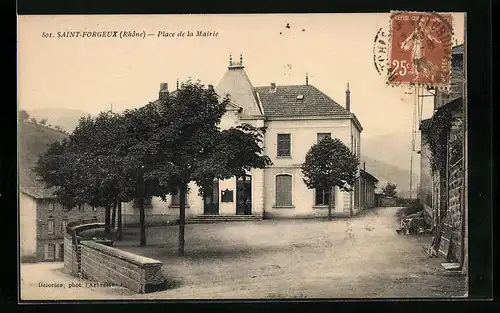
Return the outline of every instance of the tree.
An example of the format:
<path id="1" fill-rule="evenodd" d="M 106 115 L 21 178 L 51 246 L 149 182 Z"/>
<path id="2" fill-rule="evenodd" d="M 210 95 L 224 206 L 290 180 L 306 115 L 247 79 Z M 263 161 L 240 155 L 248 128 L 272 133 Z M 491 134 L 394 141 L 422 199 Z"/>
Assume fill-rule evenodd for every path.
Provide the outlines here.
<path id="1" fill-rule="evenodd" d="M 337 138 L 334 139 L 327 137 L 312 146 L 306 155 L 305 160 L 301 167 L 304 177 L 303 181 L 310 190 L 316 188 L 326 190 L 331 190 L 336 186 L 341 188 L 341 190 L 350 191 L 356 180 L 357 172 L 359 161 L 357 157 Z M 332 209 L 333 203 L 329 200 L 328 213 L 328 218 L 332 219 Z"/>
<path id="2" fill-rule="evenodd" d="M 39 124 L 44 126 L 44 124 L 45 126 L 47 122 L 47 118 L 42 118 L 39 122 Z"/>
<path id="3" fill-rule="evenodd" d="M 383 191 L 384 196 L 393 198 L 396 197 L 397 193 L 396 189 L 397 187 L 397 185 L 395 183 L 387 182 L 385 187 L 382 188 L 382 193 Z"/>
<path id="4" fill-rule="evenodd" d="M 31 117 L 29 121 L 34 124 L 37 124 L 37 119 L 34 117 L 32 117 L 32 119 Z"/>
<path id="5" fill-rule="evenodd" d="M 24 122 L 25 120 L 26 122 L 29 118 L 30 117 L 26 110 L 20 110 L 19 113 L 19 120 Z"/>
<path id="6" fill-rule="evenodd" d="M 55 142 L 38 160 L 35 170 L 42 178 L 49 187 L 58 187 L 55 195 L 64 206 L 71 208 L 79 204 L 87 203 L 94 207 L 101 207 L 106 209 L 106 234 L 110 234 L 110 209 L 119 201 L 125 200 L 132 197 L 124 192 L 121 172 L 124 156 L 120 153 L 123 149 L 123 124 L 120 115 L 109 112 L 103 112 L 96 118 L 87 117 L 81 118 L 78 125 L 73 133 L 61 143 Z"/>
<path id="7" fill-rule="evenodd" d="M 254 127 L 250 125 L 243 125 L 223 131 L 219 128 L 220 121 L 226 110 L 226 106 L 229 100 L 225 97 L 221 102 L 218 96 L 212 88 L 207 88 L 198 82 L 187 81 L 181 85 L 175 97 L 162 98 L 157 107 L 162 117 L 161 122 L 155 132 L 154 142 L 160 142 L 159 151 L 166 163 L 161 164 L 162 168 L 168 168 L 169 172 L 163 170 L 160 177 L 166 177 L 160 184 L 167 185 L 169 193 L 178 189 L 180 202 L 179 223 L 179 254 L 184 255 L 185 231 L 185 196 L 190 182 L 195 182 L 198 186 L 202 197 L 206 188 L 211 185 L 214 179 L 226 179 L 236 175 L 244 174 L 246 170 L 253 168 L 262 168 L 272 163 L 270 159 L 263 155 L 262 141 L 264 129 Z"/>

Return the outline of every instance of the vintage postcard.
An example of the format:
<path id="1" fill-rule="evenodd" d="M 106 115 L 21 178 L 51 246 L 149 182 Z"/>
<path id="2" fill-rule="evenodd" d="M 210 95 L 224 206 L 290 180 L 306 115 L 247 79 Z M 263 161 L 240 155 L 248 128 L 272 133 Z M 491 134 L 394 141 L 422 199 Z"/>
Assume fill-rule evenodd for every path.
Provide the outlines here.
<path id="1" fill-rule="evenodd" d="M 320 14 L 173 15 L 18 15 L 19 243 L 20 301 L 67 300 L 217 299 L 463 298 L 468 296 L 467 159 L 466 13 L 397 11 L 384 13 Z"/>

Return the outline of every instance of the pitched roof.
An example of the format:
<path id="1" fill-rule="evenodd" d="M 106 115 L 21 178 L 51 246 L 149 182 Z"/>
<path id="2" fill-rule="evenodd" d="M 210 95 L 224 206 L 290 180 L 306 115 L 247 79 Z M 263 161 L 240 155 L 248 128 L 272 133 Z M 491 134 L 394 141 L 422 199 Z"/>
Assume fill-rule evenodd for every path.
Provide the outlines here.
<path id="1" fill-rule="evenodd" d="M 67 134 L 39 125 L 27 122 L 19 122 L 19 187 L 20 191 L 33 197 L 38 199 L 43 198 L 52 198 L 55 188 L 46 188 L 45 184 L 41 180 L 33 170 L 39 156 L 48 149 L 49 146 L 54 142 L 61 140 L 67 136 Z"/>
<path id="2" fill-rule="evenodd" d="M 360 174 L 365 177 L 370 179 L 374 182 L 377 183 L 378 181 L 378 179 L 374 176 L 368 172 L 366 170 L 360 169 Z"/>
<path id="3" fill-rule="evenodd" d="M 243 108 L 242 112 L 243 116 L 262 116 L 263 113 L 260 108 L 255 95 L 253 86 L 242 65 L 238 66 L 230 66 L 221 80 L 215 88 L 217 94 L 222 97 L 229 95 L 231 102 L 237 106 Z"/>
<path id="4" fill-rule="evenodd" d="M 275 91 L 271 91 L 269 86 L 261 87 L 256 87 L 255 90 L 259 97 L 266 117 L 287 117 L 310 116 L 325 116 L 348 115 L 350 114 L 346 109 L 312 85 L 293 85 L 281 86 L 277 85 Z M 299 95 L 304 97 L 299 99 Z"/>

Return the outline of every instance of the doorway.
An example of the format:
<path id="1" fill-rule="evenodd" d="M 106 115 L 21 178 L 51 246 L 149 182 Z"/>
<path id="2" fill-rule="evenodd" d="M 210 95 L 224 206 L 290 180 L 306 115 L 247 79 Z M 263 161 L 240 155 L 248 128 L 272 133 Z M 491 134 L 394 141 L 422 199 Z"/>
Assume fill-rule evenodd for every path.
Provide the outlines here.
<path id="1" fill-rule="evenodd" d="M 252 179 L 250 175 L 245 175 L 237 179 L 236 194 L 236 202 L 237 200 L 236 209 L 236 215 L 252 215 L 252 209 L 251 205 L 252 201 Z"/>
<path id="2" fill-rule="evenodd" d="M 214 180 L 212 186 L 207 189 L 205 193 L 204 202 L 204 215 L 219 215 L 219 182 L 218 180 Z"/>

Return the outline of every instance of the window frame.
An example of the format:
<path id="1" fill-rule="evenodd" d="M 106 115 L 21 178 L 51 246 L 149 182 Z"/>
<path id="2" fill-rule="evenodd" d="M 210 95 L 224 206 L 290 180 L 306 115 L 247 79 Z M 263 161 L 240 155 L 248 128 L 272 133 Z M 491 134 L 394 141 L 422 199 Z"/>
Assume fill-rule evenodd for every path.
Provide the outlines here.
<path id="1" fill-rule="evenodd" d="M 63 217 L 61 221 L 61 228 L 60 226 L 61 233 L 63 233 L 64 235 L 68 221 L 68 218 L 67 217 Z"/>
<path id="2" fill-rule="evenodd" d="M 56 258 L 56 244 L 52 243 L 48 243 L 47 246 L 47 260 L 55 260 Z M 51 258 L 50 253 L 50 252 L 53 251 L 53 254 Z M 51 250 L 51 247 L 53 247 L 53 250 Z"/>
<path id="3" fill-rule="evenodd" d="M 292 148 L 292 144 L 291 133 L 278 133 L 276 137 L 277 142 L 276 143 L 276 148 L 277 148 L 276 152 L 276 156 L 279 157 L 284 158 L 288 158 L 292 156 L 292 152 L 291 154 Z M 285 154 L 281 153 L 282 151 L 280 148 L 280 139 L 281 136 L 287 136 L 288 138 L 288 154 Z"/>
<path id="4" fill-rule="evenodd" d="M 279 208 L 294 208 L 294 197 L 293 199 L 294 191 L 294 182 L 293 175 L 288 173 L 279 173 L 274 176 L 274 206 L 272 207 Z M 278 177 L 282 177 L 280 176 L 286 176 L 290 178 L 290 204 L 279 204 L 277 200 L 278 200 L 278 188 L 277 180 L 278 182 Z"/>
<path id="5" fill-rule="evenodd" d="M 179 208 L 180 206 L 180 191 L 178 190 L 176 195 L 173 194 L 172 193 L 169 207 L 174 208 Z M 185 198 L 185 207 L 188 208 L 189 206 L 189 192 L 190 191 L 186 190 Z M 174 203 L 174 199 L 178 199 L 178 203 Z"/>
<path id="6" fill-rule="evenodd" d="M 53 216 L 49 216 L 47 220 L 47 234 L 50 235 L 54 235 L 55 233 L 55 220 Z M 52 223 L 52 230 L 49 225 L 51 225 Z"/>

